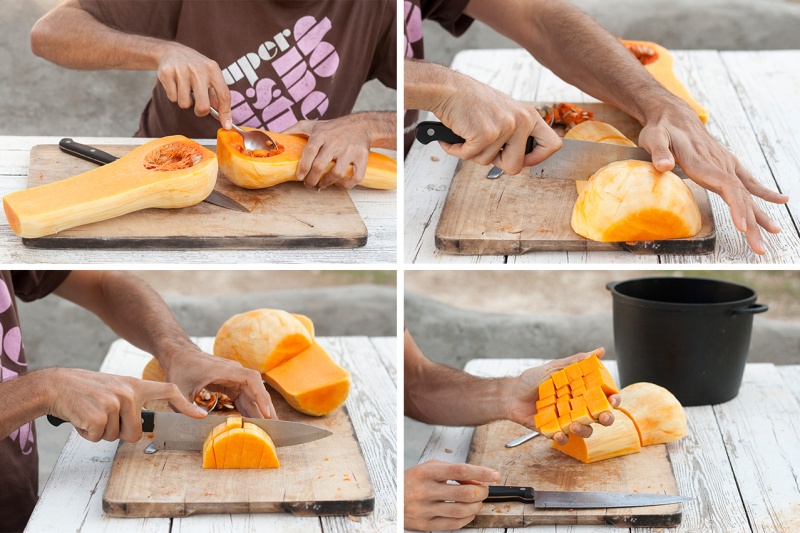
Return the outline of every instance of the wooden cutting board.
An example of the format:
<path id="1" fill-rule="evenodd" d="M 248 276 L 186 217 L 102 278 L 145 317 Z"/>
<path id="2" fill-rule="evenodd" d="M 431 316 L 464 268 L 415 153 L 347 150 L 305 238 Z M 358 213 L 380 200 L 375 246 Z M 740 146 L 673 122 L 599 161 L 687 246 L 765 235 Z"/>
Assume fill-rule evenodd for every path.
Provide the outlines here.
<path id="1" fill-rule="evenodd" d="M 34 239 L 22 239 L 25 245 L 38 248 L 118 248 L 151 249 L 191 249 L 195 248 L 250 249 L 309 247 L 339 247 L 350 248 L 364 246 L 367 241 L 367 229 L 347 191 L 338 187 L 321 190 L 309 189 L 299 182 L 286 183 L 260 190 L 247 190 L 232 184 L 220 172 L 215 188 L 252 211 L 247 213 L 222 208 L 203 202 L 191 207 L 176 209 L 147 209 L 100 222 L 80 226 L 51 235 Z M 27 188 L 61 180 L 92 169 L 98 166 L 64 153 L 55 145 L 37 145 L 31 149 Z M 134 148 L 129 145 L 101 145 L 96 147 L 118 157 Z"/>
<path id="2" fill-rule="evenodd" d="M 500 421 L 476 428 L 466 463 L 493 468 L 502 474 L 499 484 L 514 486 L 532 486 L 535 490 L 631 492 L 665 494 L 679 494 L 665 444 L 643 447 L 640 453 L 597 462 L 588 465 L 551 448 L 551 441 L 539 436 L 518 447 L 504 448 L 505 443 L 530 432 L 526 427 L 507 421 Z M 620 527 L 673 527 L 681 522 L 681 504 L 623 509 L 582 509 L 578 510 L 536 509 L 533 505 L 519 502 L 486 503 L 469 527 L 496 528 L 515 528 L 541 524 L 610 524 Z"/>
<path id="3" fill-rule="evenodd" d="M 142 452 L 151 440 L 146 436 L 137 444 L 121 442 L 115 456 L 103 501 L 103 511 L 114 517 L 182 517 L 196 514 L 289 512 L 304 516 L 349 515 L 364 515 L 373 511 L 375 498 L 367 466 L 347 410 L 343 407 L 324 417 L 306 416 L 292 409 L 278 393 L 269 388 L 279 419 L 303 422 L 327 429 L 334 434 L 322 439 L 301 445 L 277 448 L 281 467 L 277 469 L 202 469 L 201 452 L 162 450 L 148 456 Z M 162 404 L 147 406 L 154 409 L 166 407 Z"/>
<path id="4" fill-rule="evenodd" d="M 441 251 L 456 254 L 517 255 L 532 251 L 604 251 L 625 250 L 639 254 L 705 254 L 714 251 L 716 235 L 713 215 L 706 190 L 692 182 L 685 180 L 700 207 L 702 230 L 693 238 L 629 243 L 606 243 L 591 241 L 575 233 L 570 226 L 572 210 L 578 195 L 573 181 L 556 179 L 532 179 L 527 168 L 517 175 L 504 175 L 497 179 L 486 179 L 490 167 L 462 160 L 452 181 L 435 236 L 436 247 Z M 596 119 L 613 125 L 630 139 L 637 140 L 641 127 L 635 119 L 608 104 L 578 104 L 583 108 L 593 111 Z"/>

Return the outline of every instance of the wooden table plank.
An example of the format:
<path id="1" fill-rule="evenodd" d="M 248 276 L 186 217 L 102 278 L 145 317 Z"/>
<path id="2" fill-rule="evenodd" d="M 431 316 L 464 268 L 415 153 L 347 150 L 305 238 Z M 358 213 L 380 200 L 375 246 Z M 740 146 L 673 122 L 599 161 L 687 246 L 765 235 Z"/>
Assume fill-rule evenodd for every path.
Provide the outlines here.
<path id="1" fill-rule="evenodd" d="M 800 162 L 800 150 L 796 142 L 800 125 L 800 74 L 788 66 L 800 62 L 800 51 L 757 52 L 675 51 L 675 74 L 711 112 L 709 131 L 727 147 L 732 150 L 759 181 L 796 197 L 800 191 L 796 175 Z M 800 239 L 794 205 L 778 206 L 758 200 L 759 204 L 784 229 L 780 235 L 764 235 L 766 256 L 755 255 L 731 222 L 728 208 L 718 196 L 712 194 L 711 199 L 717 225 L 717 248 L 714 254 L 706 256 L 638 256 L 615 252 L 537 252 L 516 256 L 458 256 L 442 254 L 435 249 L 433 236 L 456 161 L 438 148 L 424 147 L 416 143 L 406 160 L 406 194 L 405 261 L 420 263 L 655 263 L 794 263 L 800 260 Z M 593 100 L 543 69 L 525 50 L 464 50 L 454 59 L 453 67 L 520 100 L 553 100 L 584 102 Z M 776 113 L 774 102 L 780 102 L 780 113 Z M 767 77 L 772 83 L 760 82 Z"/>
<path id="2" fill-rule="evenodd" d="M 319 517 L 299 517 L 288 514 L 238 515 L 223 514 L 195 516 L 176 519 L 114 519 L 102 514 L 101 502 L 117 443 L 91 443 L 81 438 L 73 431 L 46 486 L 29 525 L 29 531 L 110 531 L 130 532 L 206 531 L 245 532 L 266 531 L 309 532 L 330 530 L 339 531 L 387 531 L 396 529 L 396 373 L 389 370 L 397 346 L 395 338 L 353 338 L 319 337 L 319 342 L 338 360 L 353 373 L 353 388 L 347 406 L 365 455 L 376 492 L 376 508 L 373 514 L 357 522 L 345 517 L 327 517 L 324 523 Z M 140 376 L 151 356 L 119 339 L 113 343 L 101 367 L 101 371 L 118 375 Z M 213 337 L 192 338 L 203 350 L 212 351 Z M 381 364 L 375 365 L 374 360 L 379 359 Z"/>
<path id="3" fill-rule="evenodd" d="M 184 250 L 180 251 L 134 250 L 48 250 L 32 249 L 23 245 L 20 238 L 14 235 L 4 218 L 0 222 L 0 263 L 49 264 L 93 264 L 116 265 L 135 263 L 155 263 L 167 265 L 206 264 L 226 264 L 273 263 L 277 264 L 308 263 L 396 263 L 398 255 L 397 242 L 397 191 L 382 191 L 357 188 L 349 192 L 366 225 L 369 234 L 366 246 L 352 249 L 340 249 L 328 248 L 305 250 L 301 249 L 283 250 Z M 60 138 L 49 136 L 0 136 L 0 196 L 25 188 L 30 148 L 38 144 L 56 144 Z M 89 144 L 140 144 L 147 139 L 118 138 L 88 138 L 80 137 L 79 141 Z M 207 139 L 200 139 L 201 143 L 214 143 Z M 394 157 L 397 153 L 387 152 Z"/>
<path id="4" fill-rule="evenodd" d="M 795 423 L 800 413 L 800 405 L 790 391 L 785 387 L 777 367 L 771 364 L 747 364 L 739 396 L 728 402 L 713 407 L 736 478 L 737 483 L 753 532 L 792 533 L 800 531 L 800 487 L 797 476 L 800 471 L 800 427 Z"/>

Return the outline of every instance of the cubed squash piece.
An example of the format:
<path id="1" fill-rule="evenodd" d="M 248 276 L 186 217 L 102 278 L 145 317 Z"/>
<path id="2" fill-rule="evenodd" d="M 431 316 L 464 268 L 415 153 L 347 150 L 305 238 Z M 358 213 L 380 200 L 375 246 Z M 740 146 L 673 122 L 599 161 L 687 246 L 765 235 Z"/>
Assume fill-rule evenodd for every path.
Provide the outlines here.
<path id="1" fill-rule="evenodd" d="M 583 375 L 585 376 L 589 374 L 593 371 L 598 370 L 603 366 L 602 364 L 595 354 L 590 355 L 592 356 L 586 358 L 582 360 L 578 363 Z"/>
<path id="2" fill-rule="evenodd" d="M 554 385 L 557 390 L 568 385 L 569 382 L 567 378 L 565 371 L 563 369 L 555 372 L 551 375 Z"/>
<path id="3" fill-rule="evenodd" d="M 547 406 L 556 404 L 556 396 L 549 396 L 539 400 L 537 400 L 536 404 L 537 412 Z"/>
<path id="4" fill-rule="evenodd" d="M 539 411 L 534 415 L 534 422 L 538 430 L 546 424 L 552 421 L 557 419 L 557 414 L 556 409 L 554 405 L 550 405 Z"/>
<path id="5" fill-rule="evenodd" d="M 545 424 L 540 428 L 539 427 L 539 432 L 546 437 L 551 438 L 557 433 L 561 431 L 561 428 L 557 419 L 553 419 Z"/>
<path id="6" fill-rule="evenodd" d="M 605 394 L 600 387 L 595 387 L 590 389 L 587 389 L 583 396 L 590 413 L 593 418 L 598 419 L 601 413 L 612 410 L 612 407 Z"/>
<path id="7" fill-rule="evenodd" d="M 564 371 L 569 382 L 571 382 L 583 375 L 579 365 L 579 363 L 573 363 L 565 368 Z"/>
<path id="8" fill-rule="evenodd" d="M 315 342 L 312 346 L 280 365 L 268 371 L 264 375 L 266 382 L 280 393 L 290 405 L 299 411 L 314 416 L 320 416 L 330 413 L 344 403 L 349 393 L 351 380 L 349 372 L 339 366 L 321 346 Z"/>
<path id="9" fill-rule="evenodd" d="M 570 406 L 569 401 L 559 401 L 556 405 L 557 410 L 557 414 L 559 417 L 569 413 L 570 411 Z"/>
<path id="10" fill-rule="evenodd" d="M 578 377 L 576 378 L 570 382 L 569 386 L 572 392 L 573 396 L 576 396 L 575 392 L 575 389 L 581 388 L 585 388 L 585 383 L 582 377 Z"/>
<path id="11" fill-rule="evenodd" d="M 597 425 L 593 427 L 593 433 L 590 437 L 585 439 L 571 434 L 568 441 L 565 445 L 560 445 L 553 441 L 552 447 L 587 464 L 603 460 L 639 452 L 641 448 L 638 434 L 632 421 L 624 412 L 614 410 L 615 423 L 610 426 Z"/>
<path id="12" fill-rule="evenodd" d="M 567 397 L 571 397 L 570 390 L 568 385 L 565 386 L 561 388 L 559 388 L 556 392 L 557 399 L 558 398 Z"/>
<path id="13" fill-rule="evenodd" d="M 564 416 L 559 416 L 558 421 L 560 427 L 562 432 L 567 436 L 570 432 L 569 428 L 572 421 L 569 414 L 562 415 Z"/>
<path id="14" fill-rule="evenodd" d="M 548 378 L 548 379 L 541 383 L 538 388 L 539 398 L 541 399 L 546 398 L 550 396 L 555 396 L 555 390 L 554 383 L 552 379 Z"/>
<path id="15" fill-rule="evenodd" d="M 586 389 L 585 387 L 579 387 L 571 390 L 571 395 L 572 393 L 573 397 L 577 397 L 581 396 L 585 393 Z"/>

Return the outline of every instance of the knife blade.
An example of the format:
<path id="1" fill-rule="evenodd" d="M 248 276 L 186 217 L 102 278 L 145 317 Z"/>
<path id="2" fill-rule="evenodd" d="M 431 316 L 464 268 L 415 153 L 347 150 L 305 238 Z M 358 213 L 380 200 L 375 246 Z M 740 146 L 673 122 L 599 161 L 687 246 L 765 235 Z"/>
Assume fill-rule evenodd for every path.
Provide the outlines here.
<path id="1" fill-rule="evenodd" d="M 201 451 L 206 439 L 214 427 L 224 422 L 226 417 L 222 415 L 208 415 L 202 419 L 195 419 L 179 413 L 165 412 L 157 412 L 142 410 L 142 431 L 146 433 L 154 433 L 153 442 L 155 449 L 168 449 L 190 451 Z M 308 424 L 279 420 L 247 418 L 242 417 L 243 422 L 250 422 L 264 429 L 272 439 L 276 447 L 291 446 L 310 442 L 330 436 L 333 432 Z M 55 427 L 66 422 L 49 414 L 47 420 Z"/>
<path id="2" fill-rule="evenodd" d="M 565 509 L 634 507 L 664 505 L 692 501 L 694 498 L 677 495 L 638 493 L 588 492 L 548 491 L 534 491 L 532 487 L 494 486 L 488 486 L 489 492 L 488 497 L 483 501 L 490 502 L 519 501 L 532 504 L 537 508 L 560 508 Z"/>
<path id="3" fill-rule="evenodd" d="M 93 163 L 101 165 L 108 164 L 117 160 L 117 157 L 96 148 L 76 142 L 70 138 L 64 138 L 59 141 L 59 147 L 61 151 L 68 154 Z M 202 201 L 224 208 L 248 213 L 251 211 L 231 198 L 213 189 L 212 192 Z"/>

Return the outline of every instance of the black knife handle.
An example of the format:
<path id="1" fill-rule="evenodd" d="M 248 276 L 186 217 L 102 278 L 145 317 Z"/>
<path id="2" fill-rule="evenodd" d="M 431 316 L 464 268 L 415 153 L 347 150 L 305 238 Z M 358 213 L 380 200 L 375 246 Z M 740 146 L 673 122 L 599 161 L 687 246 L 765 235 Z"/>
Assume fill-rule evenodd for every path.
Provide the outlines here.
<path id="1" fill-rule="evenodd" d="M 534 490 L 530 487 L 495 486 L 489 486 L 488 497 L 483 501 L 493 502 L 516 501 L 520 501 L 530 503 L 534 503 Z"/>
<path id="2" fill-rule="evenodd" d="M 154 412 L 146 410 L 142 410 L 141 416 L 142 426 L 142 432 L 154 432 Z M 67 421 L 53 415 L 48 414 L 47 419 L 50 424 L 57 427 L 67 422 Z"/>
<path id="3" fill-rule="evenodd" d="M 117 157 L 93 147 L 76 142 L 70 138 L 64 138 L 59 141 L 59 147 L 63 152 L 96 164 L 102 165 L 117 161 Z"/>
<path id="4" fill-rule="evenodd" d="M 423 144 L 428 144 L 433 141 L 441 141 L 453 144 L 461 144 L 465 142 L 465 139 L 455 133 L 441 122 L 431 121 L 423 121 L 417 125 L 415 134 L 417 139 Z M 536 145 L 535 139 L 529 135 L 526 145 L 525 154 L 532 152 Z"/>

